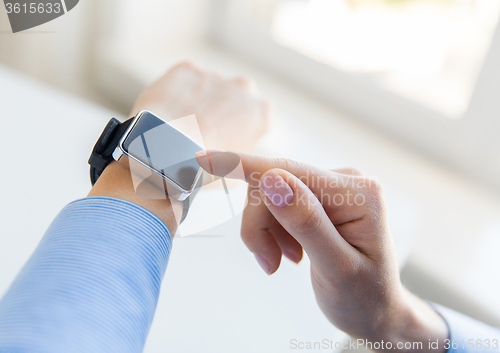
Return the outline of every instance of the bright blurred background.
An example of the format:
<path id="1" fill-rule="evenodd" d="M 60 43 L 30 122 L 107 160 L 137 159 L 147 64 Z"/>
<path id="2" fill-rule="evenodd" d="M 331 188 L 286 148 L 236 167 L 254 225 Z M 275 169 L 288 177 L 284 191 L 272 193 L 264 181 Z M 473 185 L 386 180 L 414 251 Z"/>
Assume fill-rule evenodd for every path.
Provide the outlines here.
<path id="1" fill-rule="evenodd" d="M 180 60 L 190 59 L 206 69 L 218 71 L 227 76 L 244 74 L 256 77 L 262 92 L 276 105 L 276 120 L 270 133 L 260 144 L 259 153 L 286 156 L 327 167 L 355 166 L 378 178 L 385 187 L 391 215 L 391 224 L 398 247 L 403 279 L 410 288 L 423 297 L 449 306 L 492 324 L 500 325 L 500 290 L 493 278 L 500 279 L 498 252 L 500 239 L 500 0 L 186 0 L 182 1 L 124 0 L 82 0 L 74 10 L 56 20 L 36 28 L 12 35 L 5 10 L 0 9 L 0 69 L 17 71 L 47 84 L 36 89 L 51 91 L 50 86 L 112 111 L 122 118 L 126 116 L 139 92 L 149 83 Z M 163 337 L 170 332 L 155 324 L 146 352 L 159 352 L 178 345 L 184 347 L 184 352 L 217 349 L 222 352 L 225 346 L 214 347 L 200 338 L 189 344 Z M 275 336 L 255 336 L 237 351 L 286 352 L 287 342 L 274 342 L 273 337 L 287 337 L 301 329 L 300 320 L 291 329 L 289 324 L 277 329 Z M 178 282 L 194 291 L 200 289 L 181 282 L 185 275 L 196 281 L 196 269 L 174 256 L 169 270 Z M 226 327 L 216 320 L 230 320 L 229 308 L 248 305 L 233 299 L 213 309 L 215 327 Z M 279 291 L 254 279 L 256 286 L 285 293 L 293 275 L 282 278 Z M 9 276 L 13 276 L 30 253 L 22 253 Z M 187 240 L 177 240 L 177 248 L 193 251 Z M 258 319 L 248 315 L 247 330 L 252 330 Z M 280 313 L 275 316 L 277 326 L 284 322 L 288 314 Z M 307 287 L 307 269 L 302 265 L 303 285 Z M 167 323 L 170 316 L 164 313 L 156 321 Z M 8 89 L 6 80 L 0 74 L 0 88 Z M 219 284 L 219 291 L 231 291 L 226 284 Z M 329 331 L 328 323 L 320 322 L 321 328 Z M 102 113 L 102 126 L 110 116 Z M 228 233 L 238 233 L 236 224 Z M 235 282 L 241 275 L 233 274 Z"/>

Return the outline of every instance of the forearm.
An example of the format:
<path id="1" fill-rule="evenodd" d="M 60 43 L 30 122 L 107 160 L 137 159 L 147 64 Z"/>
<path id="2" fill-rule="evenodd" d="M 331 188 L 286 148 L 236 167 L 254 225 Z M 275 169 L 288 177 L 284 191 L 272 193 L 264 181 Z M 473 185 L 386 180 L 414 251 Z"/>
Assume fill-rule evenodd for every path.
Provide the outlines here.
<path id="1" fill-rule="evenodd" d="M 163 222 L 142 207 L 122 200 L 106 198 L 87 198 L 73 203 L 64 208 L 51 225 L 34 253 L 0 303 L 0 351 L 31 352 L 94 352 L 141 352 L 156 308 L 160 286 L 171 249 L 171 237 Z"/>

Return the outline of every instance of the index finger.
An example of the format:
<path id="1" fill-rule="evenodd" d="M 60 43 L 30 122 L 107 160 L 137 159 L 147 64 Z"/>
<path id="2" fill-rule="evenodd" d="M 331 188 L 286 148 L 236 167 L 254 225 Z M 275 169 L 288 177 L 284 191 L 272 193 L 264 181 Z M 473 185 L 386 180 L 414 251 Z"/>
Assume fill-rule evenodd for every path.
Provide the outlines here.
<path id="1" fill-rule="evenodd" d="M 298 178 L 303 182 L 314 192 L 320 191 L 334 186 L 337 191 L 357 189 L 352 181 L 354 176 L 345 174 L 337 173 L 299 162 L 284 158 L 275 158 L 267 157 L 251 154 L 209 150 L 197 152 L 196 157 L 198 164 L 206 171 L 211 174 L 216 176 L 232 178 L 231 171 L 235 170 L 241 161 L 245 181 L 253 186 L 259 186 L 261 176 L 268 171 L 275 168 L 286 170 Z"/>

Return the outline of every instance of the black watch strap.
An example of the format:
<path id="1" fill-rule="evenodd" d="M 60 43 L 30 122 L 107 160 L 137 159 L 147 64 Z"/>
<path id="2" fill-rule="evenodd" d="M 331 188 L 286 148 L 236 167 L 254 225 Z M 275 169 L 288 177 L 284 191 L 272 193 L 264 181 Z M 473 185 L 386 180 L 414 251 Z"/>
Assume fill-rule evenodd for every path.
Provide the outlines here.
<path id="1" fill-rule="evenodd" d="M 90 176 L 92 187 L 96 182 L 106 167 L 113 159 L 112 155 L 120 140 L 134 118 L 129 119 L 123 123 L 121 123 L 113 117 L 108 123 L 104 129 L 94 147 L 88 162 L 90 166 Z"/>
<path id="2" fill-rule="evenodd" d="M 90 168 L 90 176 L 92 187 L 96 182 L 106 167 L 113 159 L 112 155 L 121 138 L 130 125 L 134 118 L 130 118 L 121 124 L 116 118 L 112 118 L 105 127 L 94 147 L 88 161 Z M 194 194 L 193 192 L 192 195 L 183 201 L 183 211 L 180 223 L 184 221 L 188 213 L 190 203 L 190 199 Z"/>

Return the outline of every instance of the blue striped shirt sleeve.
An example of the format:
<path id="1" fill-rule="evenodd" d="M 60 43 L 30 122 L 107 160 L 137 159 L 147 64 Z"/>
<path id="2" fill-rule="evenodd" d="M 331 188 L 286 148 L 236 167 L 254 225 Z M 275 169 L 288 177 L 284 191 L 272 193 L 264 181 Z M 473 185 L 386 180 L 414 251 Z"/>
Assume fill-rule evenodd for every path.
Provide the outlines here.
<path id="1" fill-rule="evenodd" d="M 449 329 L 450 335 L 449 339 L 445 342 L 448 353 L 483 353 L 500 352 L 500 330 L 491 326 L 485 324 L 469 317 L 445 307 L 436 304 L 432 304 L 435 310 L 443 317 L 447 324 Z"/>
<path id="2" fill-rule="evenodd" d="M 165 272 L 172 245 L 172 239 L 168 229 L 160 219 L 142 207 L 123 200 L 100 197 L 94 197 L 75 201 L 64 208 L 49 227 L 35 251 L 0 302 L 0 352 L 41 352 L 62 353 L 83 352 L 87 353 L 138 352 L 142 351 L 156 308 L 162 278 Z"/>

